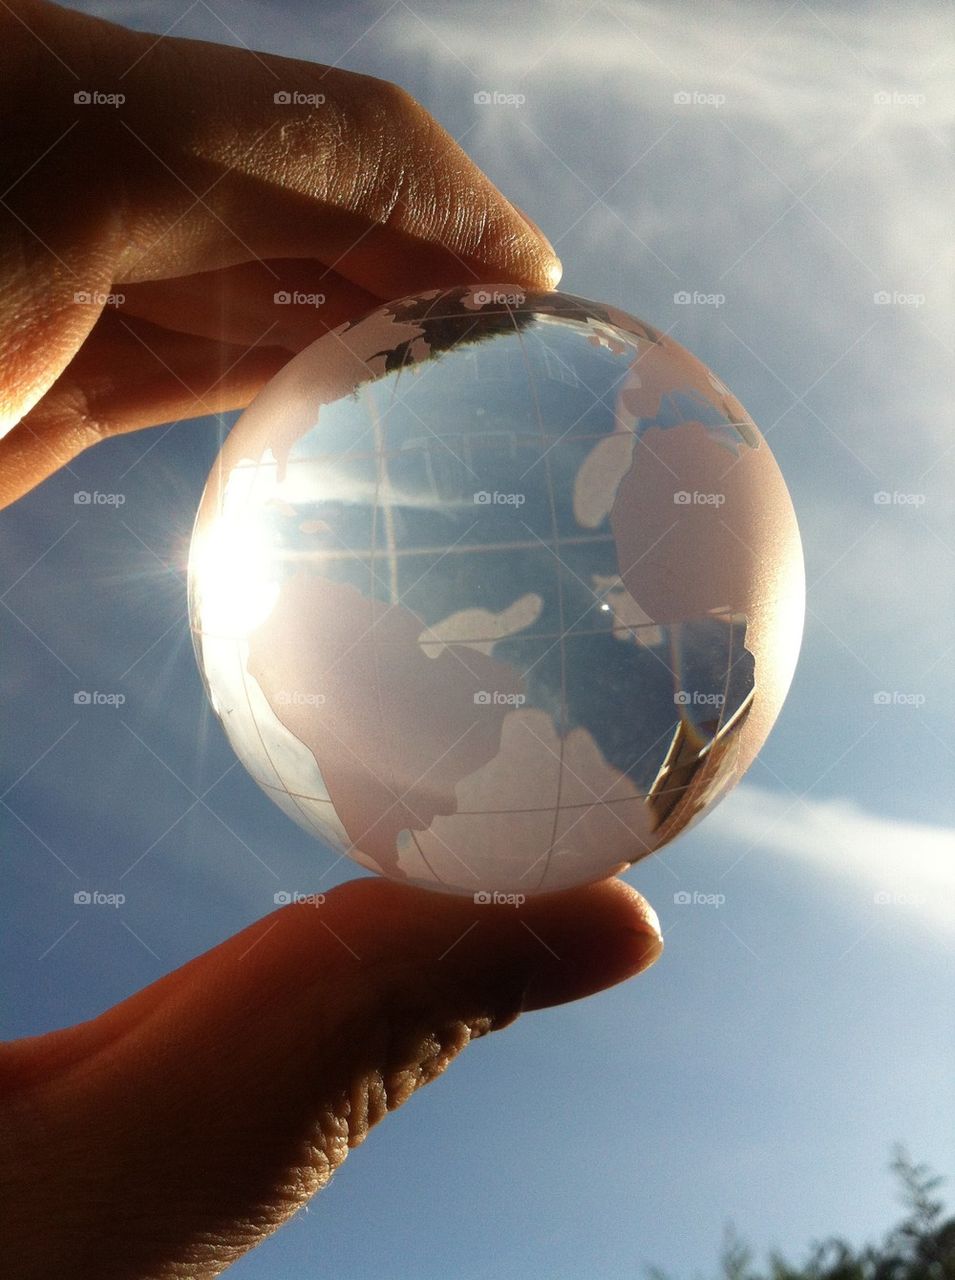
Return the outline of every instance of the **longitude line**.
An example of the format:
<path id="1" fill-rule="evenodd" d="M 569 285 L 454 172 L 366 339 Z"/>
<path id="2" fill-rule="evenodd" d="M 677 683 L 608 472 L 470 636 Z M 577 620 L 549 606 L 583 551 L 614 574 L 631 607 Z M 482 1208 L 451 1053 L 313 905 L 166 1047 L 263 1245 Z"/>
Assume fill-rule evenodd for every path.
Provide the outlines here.
<path id="1" fill-rule="evenodd" d="M 560 801 L 562 789 L 564 747 L 568 720 L 566 686 L 565 619 L 563 593 L 563 566 L 559 554 L 560 542 L 551 461 L 549 456 L 550 450 L 546 449 L 543 455 L 545 468 L 554 552 L 558 562 L 556 575 L 557 587 L 561 697 L 561 714 L 559 728 L 559 745 L 557 787 L 551 836 L 537 888 L 543 884 L 549 870 L 560 814 Z M 522 353 L 533 400 L 538 428 L 538 437 L 542 447 L 545 441 L 544 426 L 528 353 L 522 333 L 515 322 L 515 328 Z"/>

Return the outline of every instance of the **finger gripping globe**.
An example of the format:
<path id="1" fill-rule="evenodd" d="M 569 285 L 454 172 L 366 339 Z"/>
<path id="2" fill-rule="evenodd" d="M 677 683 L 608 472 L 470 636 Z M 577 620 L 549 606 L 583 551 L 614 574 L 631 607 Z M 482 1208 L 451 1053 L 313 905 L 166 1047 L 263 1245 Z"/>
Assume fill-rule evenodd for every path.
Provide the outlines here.
<path id="1" fill-rule="evenodd" d="M 392 302 L 323 336 L 295 358 L 264 388 L 227 437 L 202 497 L 190 554 L 190 614 L 197 656 L 212 705 L 246 770 L 285 812 L 326 844 L 387 877 L 482 898 L 559 890 L 608 876 L 666 844 L 714 805 L 751 764 L 781 708 L 796 663 L 804 610 L 803 563 L 794 511 L 779 469 L 755 424 L 719 379 L 674 340 L 619 310 L 565 294 L 487 285 L 431 291 Z"/>

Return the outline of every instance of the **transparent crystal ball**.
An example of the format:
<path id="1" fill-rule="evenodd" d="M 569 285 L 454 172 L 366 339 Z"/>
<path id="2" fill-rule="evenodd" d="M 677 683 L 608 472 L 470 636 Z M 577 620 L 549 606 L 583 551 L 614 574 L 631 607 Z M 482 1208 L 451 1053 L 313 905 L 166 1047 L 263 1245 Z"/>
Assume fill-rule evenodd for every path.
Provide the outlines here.
<path id="1" fill-rule="evenodd" d="M 296 357 L 265 387 L 226 439 L 203 494 L 190 552 L 190 613 L 196 652 L 211 703 L 243 765 L 280 808 L 326 844 L 387 877 L 487 899 L 561 889 L 603 878 L 664 845 L 716 803 L 751 764 L 780 710 L 797 660 L 804 610 L 803 561 L 793 506 L 775 460 L 751 418 L 718 378 L 675 341 L 621 311 L 562 293 L 520 293 L 511 285 L 436 290 L 395 301 L 329 333 Z"/>

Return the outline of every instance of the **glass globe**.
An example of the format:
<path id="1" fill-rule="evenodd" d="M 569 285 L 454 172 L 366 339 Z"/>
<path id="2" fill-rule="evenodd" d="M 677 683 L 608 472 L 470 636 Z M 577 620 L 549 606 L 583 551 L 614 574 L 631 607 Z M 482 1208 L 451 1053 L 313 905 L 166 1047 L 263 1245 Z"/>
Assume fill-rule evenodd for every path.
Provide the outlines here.
<path id="1" fill-rule="evenodd" d="M 282 810 L 326 844 L 387 877 L 491 900 L 567 888 L 604 877 L 659 849 L 716 803 L 750 765 L 780 710 L 797 660 L 804 609 L 803 556 L 791 501 L 774 457 L 749 416 L 718 378 L 674 340 L 613 307 L 557 292 L 522 293 L 510 285 L 439 289 L 390 303 L 329 333 L 289 362 L 240 417 L 211 471 L 198 514 L 190 555 L 190 615 L 198 661 L 213 708 L 245 768 Z"/>

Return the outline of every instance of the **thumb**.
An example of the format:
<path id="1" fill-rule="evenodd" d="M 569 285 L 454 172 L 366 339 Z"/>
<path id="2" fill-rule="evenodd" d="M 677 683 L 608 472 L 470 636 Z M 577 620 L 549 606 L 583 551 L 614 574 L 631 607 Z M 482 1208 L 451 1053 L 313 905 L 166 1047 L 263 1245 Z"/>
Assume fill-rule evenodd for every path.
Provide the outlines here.
<path id="1" fill-rule="evenodd" d="M 335 888 L 318 906 L 303 902 L 279 910 L 89 1023 L 48 1036 L 7 1044 L 0 1062 L 9 1167 L 0 1171 L 16 1239 L 16 1262 L 3 1268 L 7 1276 L 140 1277 L 215 1276 L 281 1224 L 321 1187 L 373 1125 L 440 1073 L 471 1039 L 508 1024 L 521 1012 L 583 997 L 641 971 L 655 961 L 662 947 L 652 909 L 619 879 L 532 900 L 522 907 L 483 905 L 379 880 L 361 879 Z"/>

